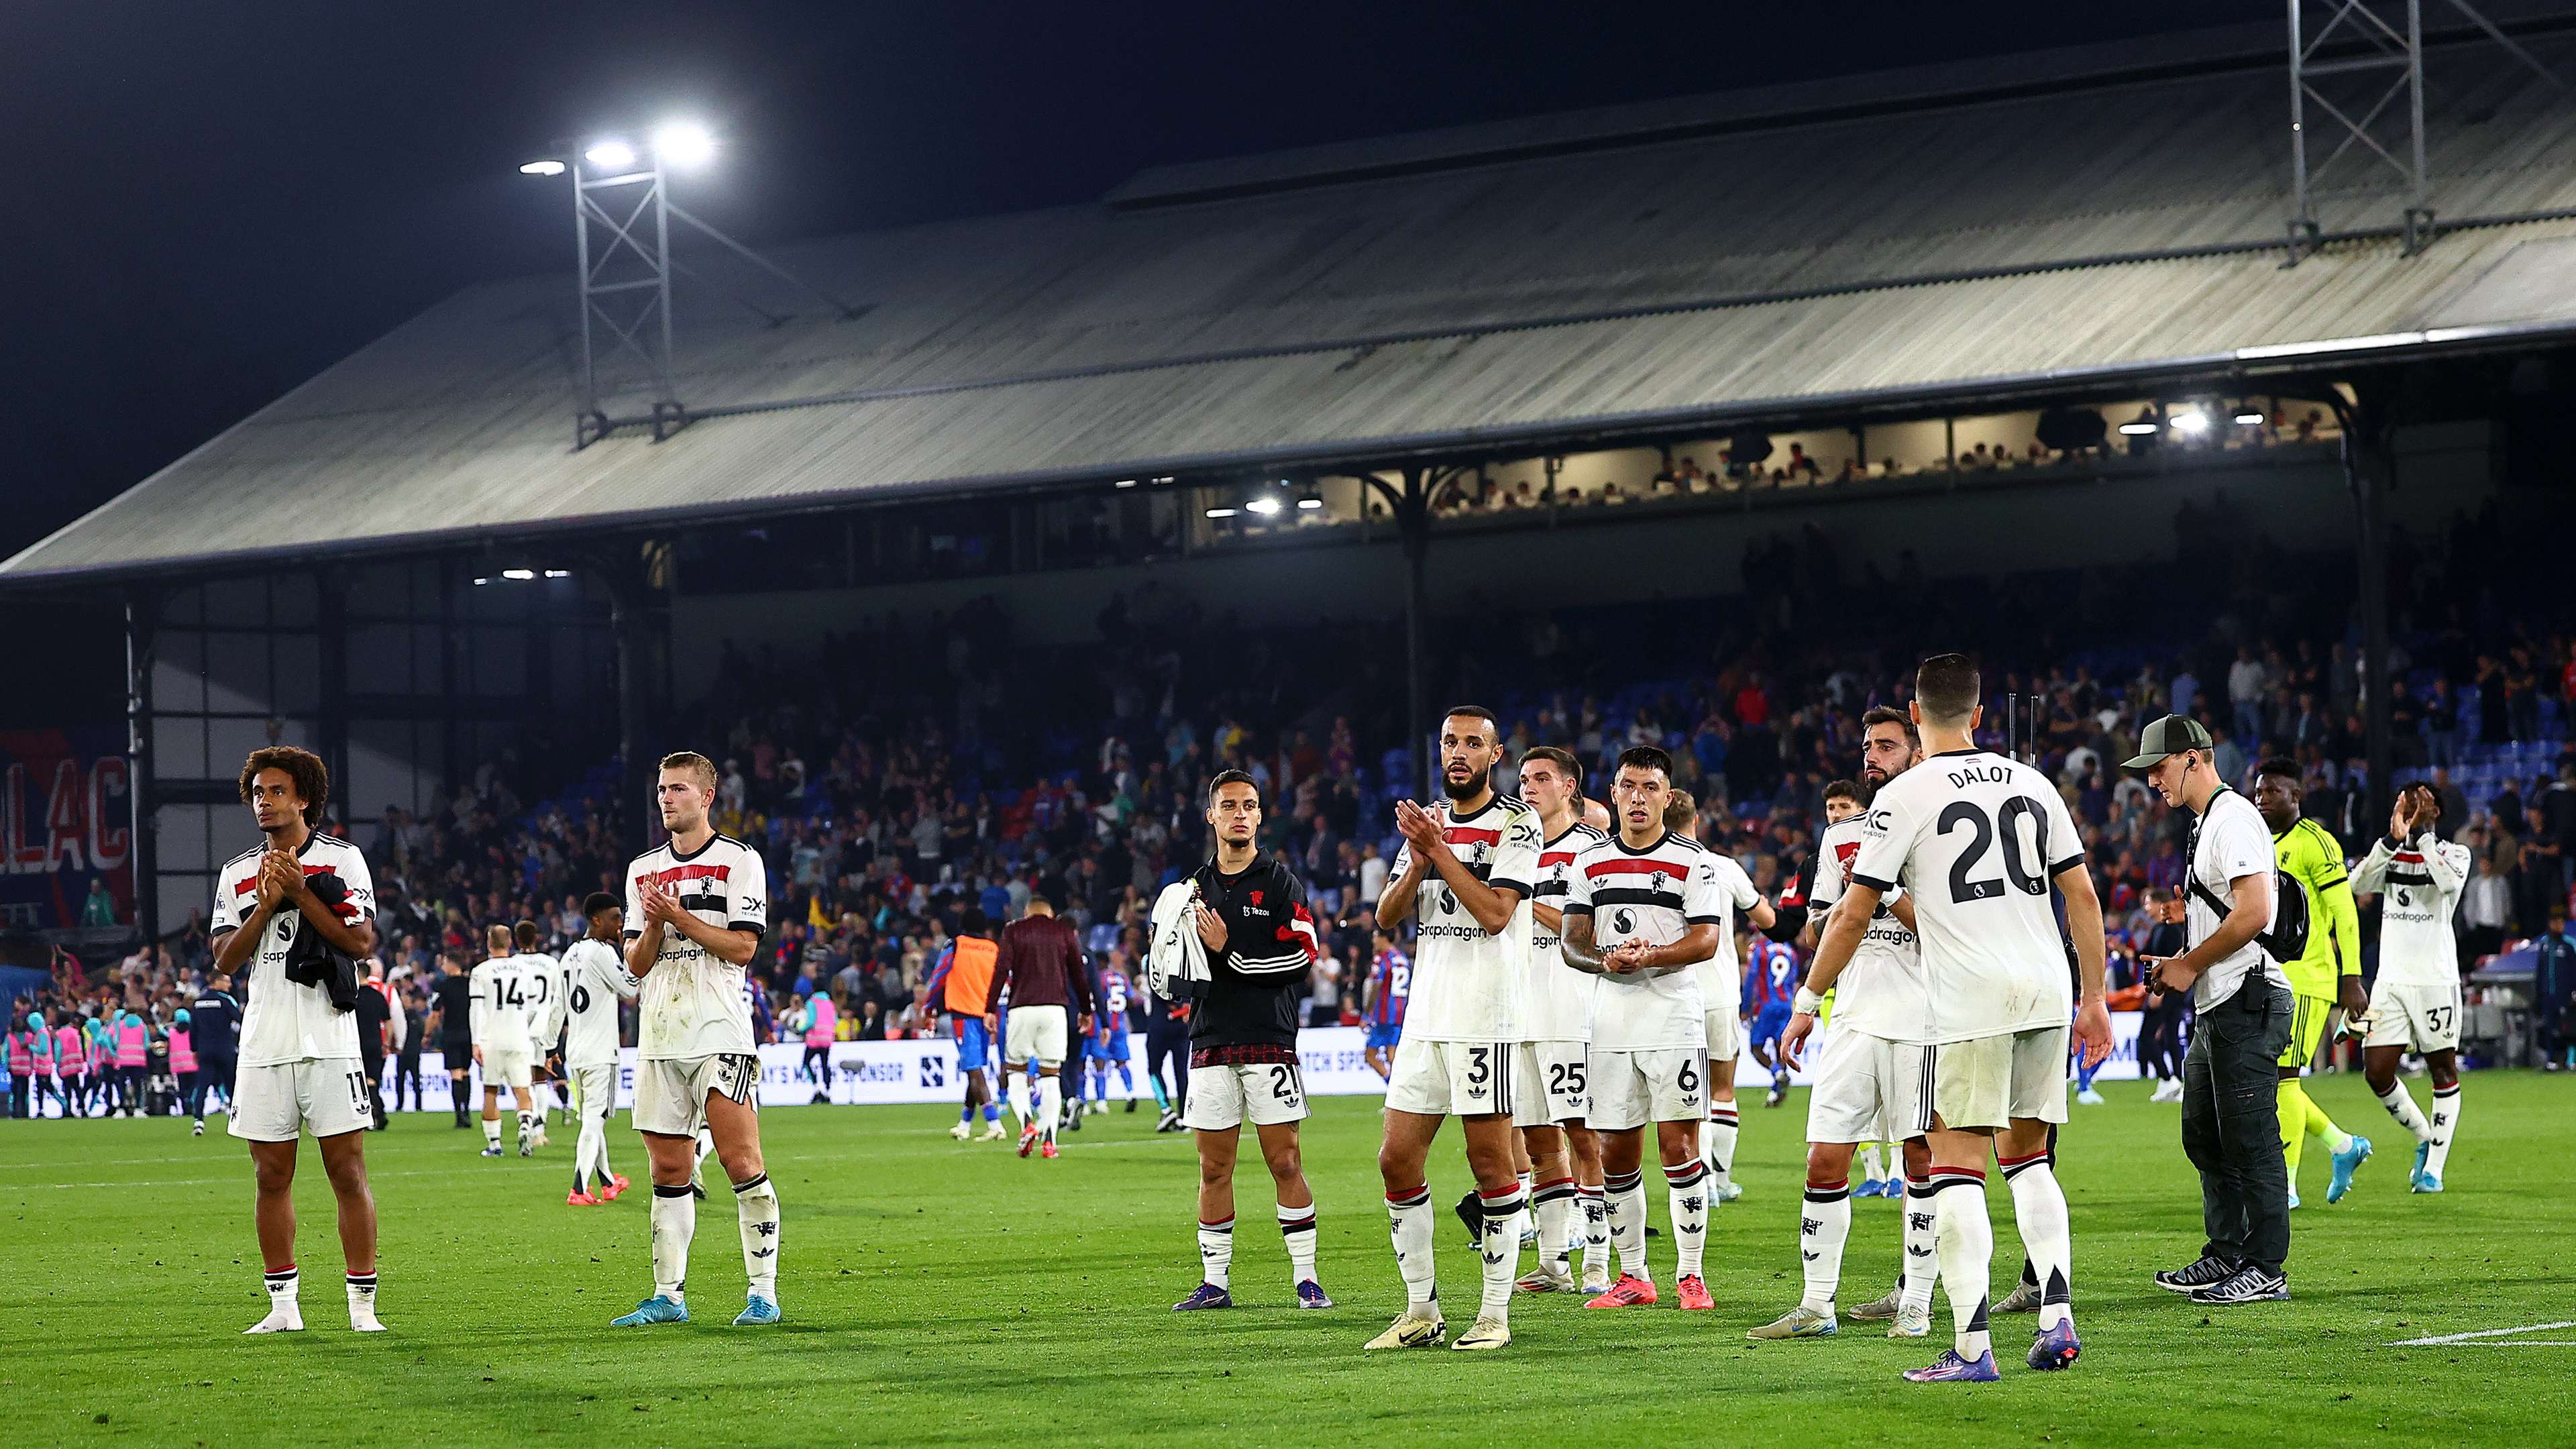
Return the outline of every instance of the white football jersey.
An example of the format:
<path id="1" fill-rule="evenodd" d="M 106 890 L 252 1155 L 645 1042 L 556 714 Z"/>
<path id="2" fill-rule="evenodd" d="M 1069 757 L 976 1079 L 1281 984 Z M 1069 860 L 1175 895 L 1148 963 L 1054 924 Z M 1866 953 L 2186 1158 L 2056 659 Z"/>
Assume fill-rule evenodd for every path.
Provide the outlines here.
<path id="1" fill-rule="evenodd" d="M 527 1055 L 532 1051 L 527 1008 L 530 994 L 519 957 L 487 959 L 473 967 L 468 977 L 472 993 L 471 1040 L 476 1047 Z"/>
<path id="2" fill-rule="evenodd" d="M 1884 1040 L 1912 1044 L 1926 1043 L 1931 1029 L 1930 1010 L 1924 983 L 1920 943 L 1887 905 L 1903 892 L 1901 887 L 1885 893 L 1852 958 L 1836 982 L 1831 1022 L 1836 1029 L 1850 1028 Z M 1819 840 L 1817 868 L 1809 900 L 1818 920 L 1844 895 L 1847 877 L 1860 850 L 1866 816 L 1855 815 L 1827 827 Z"/>
<path id="3" fill-rule="evenodd" d="M 1604 836 L 1579 851 L 1569 868 L 1563 910 L 1567 916 L 1590 915 L 1595 944 L 1605 951 L 1631 939 L 1668 946 L 1695 925 L 1727 926 L 1730 910 L 1756 900 L 1748 879 L 1737 894 L 1732 879 L 1743 880 L 1740 868 L 1684 836 L 1667 832 L 1647 848 L 1632 848 L 1619 836 Z M 1683 970 L 1653 976 L 1603 975 L 1594 1013 L 1592 1043 L 1605 1049 L 1634 1051 L 1707 1046 L 1703 961 Z"/>
<path id="4" fill-rule="evenodd" d="M 563 975 L 560 962 L 547 952 L 530 951 L 515 954 L 512 959 L 517 965 L 522 978 L 525 1001 L 522 1008 L 532 1051 L 541 1059 L 557 1045 L 561 1034 L 564 998 Z"/>
<path id="5" fill-rule="evenodd" d="M 568 948 L 561 962 L 564 983 L 565 1063 L 568 1070 L 617 1063 L 620 1045 L 618 1006 L 620 999 L 633 1000 L 642 985 L 627 971 L 621 951 L 612 943 L 586 938 Z"/>
<path id="6" fill-rule="evenodd" d="M 1408 1036 L 1431 1041 L 1515 1043 L 1526 1039 L 1528 955 L 1532 945 L 1529 905 L 1541 842 L 1537 812 L 1517 797 L 1496 792 L 1485 806 L 1469 815 L 1453 815 L 1451 801 L 1436 801 L 1430 808 L 1443 823 L 1446 843 L 1480 881 L 1516 892 L 1521 899 L 1500 934 L 1489 933 L 1468 913 L 1436 871 L 1427 872 L 1416 893 L 1413 913 L 1417 923 L 1413 982 L 1404 1029 Z M 1392 870 L 1398 878 L 1412 866 L 1410 846 L 1400 851 Z"/>
<path id="7" fill-rule="evenodd" d="M 2084 846 L 2061 796 L 2038 771 L 1997 753 L 1972 749 L 1935 753 L 1879 790 L 1867 814 L 1851 880 L 1885 892 L 1902 883 L 1914 901 L 1935 1045 L 2067 1024 L 2072 1019 L 2072 976 L 2050 895 L 2055 875 L 2084 863 Z"/>
<path id="8" fill-rule="evenodd" d="M 1533 912 L 1527 1031 L 1532 1042 L 1589 1042 L 1600 989 L 1600 977 L 1569 968 L 1562 959 L 1560 933 L 1545 926 Z M 1531 904 L 1562 910 L 1574 861 L 1578 852 L 1606 838 L 1600 831 L 1577 820 L 1561 835 L 1542 844 Z"/>
<path id="9" fill-rule="evenodd" d="M 751 1054 L 756 1051 L 743 967 L 714 956 L 678 930 L 666 928 L 641 990 L 638 1057 L 647 1060 L 683 1060 L 723 1054 Z M 765 863 L 748 845 L 718 833 L 696 851 L 680 856 L 669 842 L 635 859 L 627 871 L 626 939 L 640 938 L 645 920 L 639 887 L 650 879 L 700 920 L 719 928 L 766 934 L 769 919 Z"/>
<path id="10" fill-rule="evenodd" d="M 242 977 L 245 988 L 237 1061 L 240 1066 L 268 1066 L 315 1059 L 357 1059 L 360 1055 L 356 1013 L 333 1008 L 325 988 L 289 982 L 284 973 L 285 961 L 304 923 L 301 911 L 281 908 L 270 920 Z M 371 876 L 363 854 L 345 840 L 315 831 L 298 854 L 306 876 L 335 875 L 348 891 L 340 913 L 346 920 L 372 919 L 375 907 Z M 257 908 L 258 872 L 265 845 L 232 858 L 217 874 L 208 931 L 210 939 L 240 929 Z"/>
<path id="11" fill-rule="evenodd" d="M 1718 911 L 1719 945 L 1716 954 L 1693 969 L 1700 985 L 1705 1012 L 1724 1010 L 1741 1015 L 1743 955 L 1733 934 L 1735 912 L 1750 909 L 1761 898 L 1748 873 L 1732 858 L 1711 850 L 1718 893 L 1730 908 Z"/>
<path id="12" fill-rule="evenodd" d="M 2353 874 L 2352 885 L 2356 895 L 2380 894 L 2381 917 L 2378 985 L 2456 986 L 2460 983 L 2459 955 L 2451 924 L 2473 864 L 2471 848 L 2426 831 L 2401 845 L 2392 845 L 2383 834 Z M 2311 921 L 2311 932 L 2323 929 L 2323 921 Z"/>

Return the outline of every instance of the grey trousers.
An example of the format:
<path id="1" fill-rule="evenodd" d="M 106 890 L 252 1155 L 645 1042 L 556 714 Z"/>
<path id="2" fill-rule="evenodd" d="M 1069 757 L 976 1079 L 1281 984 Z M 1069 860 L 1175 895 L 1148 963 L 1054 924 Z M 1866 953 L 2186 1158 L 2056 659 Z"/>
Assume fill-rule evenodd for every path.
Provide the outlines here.
<path id="1" fill-rule="evenodd" d="M 2287 987 L 2273 986 L 2252 977 L 2224 1002 L 2199 1012 L 2185 1059 L 2181 1131 L 2185 1152 L 2202 1177 L 2207 1255 L 2280 1272 L 2290 1249 L 2288 1181 L 2278 1119 L 2278 1059 L 2288 1047 L 2293 1029 L 2293 996 Z"/>

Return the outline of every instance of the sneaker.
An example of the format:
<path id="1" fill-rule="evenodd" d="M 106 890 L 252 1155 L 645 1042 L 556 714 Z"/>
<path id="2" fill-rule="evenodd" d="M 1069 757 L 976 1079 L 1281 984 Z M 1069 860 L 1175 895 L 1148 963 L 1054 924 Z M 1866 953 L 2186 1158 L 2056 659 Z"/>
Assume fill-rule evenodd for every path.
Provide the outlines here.
<path id="1" fill-rule="evenodd" d="M 527 1138 L 521 1138 L 518 1144 L 517 1154 L 523 1158 L 532 1158 L 534 1150 L 533 1144 Z"/>
<path id="2" fill-rule="evenodd" d="M 2290 1297 L 2284 1275 L 2248 1265 L 2225 1279 L 2191 1294 L 2191 1302 L 2223 1306 L 2266 1301 L 2286 1301 Z"/>
<path id="3" fill-rule="evenodd" d="M 708 1197 L 702 1179 L 694 1176 L 688 1185 L 695 1201 L 705 1202 Z"/>
<path id="4" fill-rule="evenodd" d="M 566 1205 L 579 1207 L 596 1206 L 601 1205 L 603 1200 L 584 1191 L 574 1190 L 566 1198 Z"/>
<path id="5" fill-rule="evenodd" d="M 1234 1307 L 1229 1291 L 1225 1288 L 1203 1281 L 1187 1296 L 1173 1305 L 1172 1311 L 1177 1312 L 1227 1308 Z"/>
<path id="6" fill-rule="evenodd" d="M 2012 1313 L 2036 1313 L 2041 1305 L 2041 1294 L 2038 1285 L 2021 1281 L 2006 1298 L 1994 1306 L 1994 1311 Z"/>
<path id="7" fill-rule="evenodd" d="M 1041 1134 L 1039 1128 L 1032 1122 L 1023 1128 L 1017 1143 L 1017 1155 L 1023 1158 L 1028 1158 L 1038 1145 Z"/>
<path id="8" fill-rule="evenodd" d="M 2420 1184 L 2424 1177 L 2431 1148 L 2430 1142 L 2419 1142 L 2416 1149 L 2412 1167 L 2410 1171 L 2410 1185 Z"/>
<path id="9" fill-rule="evenodd" d="M 629 1188 L 630 1180 L 622 1175 L 612 1175 L 608 1183 L 598 1189 L 595 1195 L 604 1203 L 613 1202 Z"/>
<path id="10" fill-rule="evenodd" d="M 639 1303 L 635 1310 L 612 1321 L 612 1326 L 642 1326 L 666 1323 L 686 1323 L 689 1317 L 685 1304 L 658 1294 Z"/>
<path id="11" fill-rule="evenodd" d="M 363 1333 L 379 1333 L 388 1331 L 387 1326 L 382 1323 L 371 1310 L 361 1312 L 353 1311 L 350 1325 L 353 1332 Z"/>
<path id="12" fill-rule="evenodd" d="M 2088 1087 L 2078 1091 L 2075 1099 L 2080 1105 L 2104 1105 L 2106 1100 L 2098 1090 Z"/>
<path id="13" fill-rule="evenodd" d="M 1885 1183 L 1883 1179 L 1867 1178 L 1849 1195 L 1856 1198 L 1875 1198 L 1881 1195 Z"/>
<path id="14" fill-rule="evenodd" d="M 2062 1370 L 2072 1365 L 2080 1355 L 2081 1345 L 2069 1319 L 2052 1328 L 2041 1331 L 2036 1337 L 2028 1353 L 2027 1363 L 2033 1370 L 2050 1371 Z"/>
<path id="15" fill-rule="evenodd" d="M 1305 1310 L 1331 1309 L 1335 1304 L 1315 1280 L 1310 1279 L 1297 1283 L 1295 1291 L 1297 1309 Z"/>
<path id="16" fill-rule="evenodd" d="M 1923 1383 L 1952 1382 L 1993 1382 L 2001 1379 L 1991 1350 L 1973 1361 L 1964 1360 L 1953 1350 L 1947 1350 L 1931 1366 L 1903 1371 L 1903 1377 L 1910 1382 Z"/>
<path id="17" fill-rule="evenodd" d="M 1881 1297 L 1853 1307 L 1846 1314 L 1857 1321 L 1889 1321 L 1898 1318 L 1901 1308 L 1903 1291 L 1901 1283 Z"/>
<path id="18" fill-rule="evenodd" d="M 1767 1093 L 1764 1104 L 1766 1108 L 1777 1108 L 1785 1103 L 1785 1089 L 1774 1085 Z"/>
<path id="19" fill-rule="evenodd" d="M 1054 1160 L 1060 1157 L 1058 1145 L 1050 1139 L 1040 1148 L 1039 1155 L 1043 1160 Z"/>
<path id="20" fill-rule="evenodd" d="M 1918 1309 L 1901 1307 L 1886 1336 L 1892 1339 L 1911 1339 L 1928 1337 L 1931 1330 L 1931 1313 L 1928 1306 Z"/>
<path id="21" fill-rule="evenodd" d="M 2287 1191 L 2287 1209 L 2294 1211 L 2300 1208 L 2302 1204 L 2297 1189 L 2293 1186 Z"/>
<path id="22" fill-rule="evenodd" d="M 2237 1266 L 2226 1260 L 2207 1255 L 2183 1269 L 2159 1272 L 2154 1275 L 2155 1286 L 2176 1292 L 2189 1294 L 2216 1284 L 2234 1275 Z"/>
<path id="23" fill-rule="evenodd" d="M 2372 1153 L 2372 1143 L 2365 1137 L 2354 1135 L 2347 1150 L 2332 1155 L 2333 1173 L 2325 1199 L 2331 1204 L 2339 1202 L 2352 1188 L 2355 1171 L 2369 1159 Z"/>
<path id="24" fill-rule="evenodd" d="M 479 1156 L 486 1158 L 497 1158 L 505 1155 L 504 1150 L 496 1145 L 488 1145 L 480 1151 Z"/>
<path id="25" fill-rule="evenodd" d="M 1595 1297 L 1608 1292 L 1611 1286 L 1611 1279 L 1606 1266 L 1596 1270 L 1586 1270 L 1579 1292 L 1588 1297 Z"/>
<path id="26" fill-rule="evenodd" d="M 273 1308 L 271 1312 L 256 1323 L 243 1331 L 244 1336 L 303 1331 L 305 1327 L 298 1308 Z"/>
<path id="27" fill-rule="evenodd" d="M 1570 1268 L 1563 1263 L 1549 1263 L 1543 1262 L 1515 1282 L 1515 1291 L 1521 1293 L 1572 1292 L 1575 1287 L 1574 1276 Z"/>
<path id="28" fill-rule="evenodd" d="M 1077 1132 L 1083 1129 L 1083 1115 L 1078 1109 L 1068 1114 L 1060 1126 L 1060 1130 Z"/>
<path id="29" fill-rule="evenodd" d="M 1397 1318 L 1387 1329 L 1364 1345 L 1364 1351 L 1436 1347 L 1446 1339 L 1445 1323 L 1436 1313 L 1426 1316 L 1417 1316 L 1409 1310 Z"/>
<path id="30" fill-rule="evenodd" d="M 1483 1218 L 1481 1195 L 1471 1188 L 1456 1204 L 1454 1210 L 1469 1236 L 1469 1248 L 1481 1254 Z"/>
<path id="31" fill-rule="evenodd" d="M 1178 1125 L 1178 1114 L 1166 1109 L 1159 1113 L 1155 1131 L 1159 1133 L 1173 1131 Z"/>
<path id="32" fill-rule="evenodd" d="M 2418 1175 L 2410 1190 L 2415 1193 L 2438 1194 L 2445 1190 L 2442 1180 L 2436 1176 L 2427 1173 Z"/>
<path id="33" fill-rule="evenodd" d="M 755 1292 L 748 1294 L 745 1308 L 733 1321 L 734 1327 L 774 1325 L 782 1320 L 781 1308 L 772 1300 Z"/>
<path id="34" fill-rule="evenodd" d="M 1713 1196 L 1717 1202 L 1734 1202 L 1743 1196 L 1743 1187 L 1730 1180 L 1715 1188 Z"/>
<path id="35" fill-rule="evenodd" d="M 1838 1323 L 1830 1311 L 1820 1313 L 1801 1304 L 1770 1324 L 1746 1331 L 1747 1340 L 1766 1341 L 1835 1336 L 1838 1332 Z"/>
<path id="36" fill-rule="evenodd" d="M 1606 1309 L 1633 1306 L 1651 1306 L 1658 1302 L 1657 1290 L 1651 1281 L 1623 1273 L 1611 1288 L 1585 1303 L 1586 1308 Z"/>
<path id="37" fill-rule="evenodd" d="M 985 1131 L 977 1137 L 977 1141 L 987 1142 L 1007 1140 L 1008 1133 L 997 1120 L 988 1123 Z"/>
<path id="38" fill-rule="evenodd" d="M 952 1138 L 962 1143 L 970 1140 L 970 1129 L 968 1123 L 962 1120 L 952 1126 L 949 1133 Z"/>
<path id="39" fill-rule="evenodd" d="M 1450 1346 L 1454 1351 L 1474 1351 L 1498 1349 L 1508 1346 L 1511 1336 L 1505 1320 L 1480 1316 L 1466 1333 L 1459 1336 Z"/>
<path id="40" fill-rule="evenodd" d="M 1689 1311 L 1711 1310 L 1715 1307 L 1714 1300 L 1701 1277 L 1695 1274 L 1681 1276 L 1676 1283 L 1677 1307 Z"/>
<path id="41" fill-rule="evenodd" d="M 193 1137 L 202 1137 L 205 1132 L 205 1121 L 200 1118 L 193 1121 L 191 1135 Z"/>
<path id="42" fill-rule="evenodd" d="M 1132 1097 L 1126 1100 L 1124 1111 L 1128 1114 L 1135 1114 L 1139 1109 L 1138 1099 Z"/>

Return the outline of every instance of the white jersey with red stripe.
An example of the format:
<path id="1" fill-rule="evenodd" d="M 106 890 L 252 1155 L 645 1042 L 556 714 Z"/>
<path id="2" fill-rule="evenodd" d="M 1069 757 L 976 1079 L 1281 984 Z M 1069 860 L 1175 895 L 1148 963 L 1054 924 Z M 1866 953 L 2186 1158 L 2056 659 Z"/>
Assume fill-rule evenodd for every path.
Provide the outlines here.
<path id="1" fill-rule="evenodd" d="M 675 928 L 665 927 L 641 991 L 638 1055 L 641 1060 L 686 1060 L 721 1054 L 749 1054 L 756 1051 L 744 968 L 716 956 Z M 650 879 L 700 920 L 718 929 L 766 933 L 768 918 L 765 862 L 748 845 L 719 833 L 694 852 L 679 855 L 669 842 L 635 859 L 627 871 L 626 938 L 635 940 L 645 922 L 639 887 Z"/>
<path id="2" fill-rule="evenodd" d="M 1528 1039 L 1533 1042 L 1589 1042 L 1600 989 L 1600 977 L 1569 968 L 1562 959 L 1560 931 L 1548 929 L 1533 913 L 1528 998 Z M 1531 900 L 1534 906 L 1563 909 L 1574 859 L 1580 851 L 1605 839 L 1604 833 L 1577 820 L 1555 838 L 1542 843 Z"/>
<path id="3" fill-rule="evenodd" d="M 2452 923 L 2475 857 L 2469 847 L 2425 831 L 2399 845 L 2382 836 L 2351 876 L 2356 895 L 2380 894 L 2381 916 L 2378 986 L 2407 985 L 2453 988 L 2460 984 L 2459 956 Z"/>
<path id="4" fill-rule="evenodd" d="M 272 916 L 244 975 L 247 988 L 236 1063 L 246 1068 L 320 1059 L 353 1059 L 360 1056 L 356 1013 L 333 1008 L 325 987 L 299 984 L 285 978 L 285 962 L 305 922 L 300 910 L 282 908 Z M 343 839 L 314 831 L 298 853 L 305 876 L 335 875 L 348 892 L 338 913 L 345 921 L 372 920 L 375 904 L 371 875 L 362 852 Z M 262 846 L 237 855 L 218 872 L 208 934 L 212 939 L 239 929 L 255 911 Z"/>
<path id="5" fill-rule="evenodd" d="M 1633 939 L 1661 947 L 1679 940 L 1690 927 L 1713 924 L 1725 929 L 1732 910 L 1758 899 L 1738 866 L 1684 836 L 1668 832 L 1646 847 L 1631 847 L 1619 836 L 1605 836 L 1579 851 L 1568 869 L 1564 914 L 1591 916 L 1594 941 L 1604 951 Z M 1601 977 L 1591 1041 L 1597 1048 L 1625 1051 L 1707 1047 L 1705 980 L 1712 962 L 1704 961 L 1683 970 L 1657 975 L 1618 974 Z M 1718 952 L 1733 980 L 1732 951 L 1721 942 Z"/>
<path id="6" fill-rule="evenodd" d="M 1442 824 L 1447 845 L 1481 882 L 1518 893 L 1519 903 L 1500 933 L 1487 932 L 1434 870 L 1426 873 L 1414 899 L 1417 938 L 1405 1029 L 1408 1040 L 1513 1043 L 1528 1039 L 1528 980 L 1532 919 L 1529 908 L 1542 840 L 1537 812 L 1517 797 L 1496 792 L 1485 806 L 1470 814 L 1454 814 L 1452 801 L 1437 801 L 1429 808 Z M 1398 855 L 1391 872 L 1400 879 L 1413 865 L 1409 844 Z"/>
<path id="7" fill-rule="evenodd" d="M 1893 1042 L 1923 1045 L 1930 1037 L 1930 1007 L 1924 984 L 1920 944 L 1915 935 L 1888 907 L 1903 892 L 1901 887 L 1884 895 L 1835 988 L 1832 1024 Z M 1828 826 L 1818 841 L 1816 875 L 1806 897 L 1818 920 L 1842 898 L 1861 844 L 1865 818 L 1856 815 Z"/>

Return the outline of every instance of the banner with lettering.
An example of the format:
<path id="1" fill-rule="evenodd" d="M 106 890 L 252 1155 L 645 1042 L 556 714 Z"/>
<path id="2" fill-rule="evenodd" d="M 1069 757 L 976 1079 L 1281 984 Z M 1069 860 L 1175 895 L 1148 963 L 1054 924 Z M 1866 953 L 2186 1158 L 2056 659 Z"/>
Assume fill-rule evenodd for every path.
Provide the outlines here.
<path id="1" fill-rule="evenodd" d="M 115 924 L 133 921 L 133 829 L 130 770 L 122 727 L 0 731 L 0 925 L 28 930 L 82 926 L 94 883 L 104 881 Z"/>

